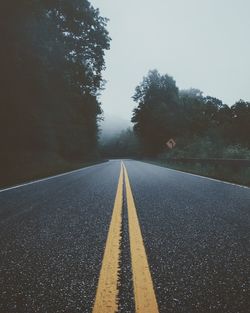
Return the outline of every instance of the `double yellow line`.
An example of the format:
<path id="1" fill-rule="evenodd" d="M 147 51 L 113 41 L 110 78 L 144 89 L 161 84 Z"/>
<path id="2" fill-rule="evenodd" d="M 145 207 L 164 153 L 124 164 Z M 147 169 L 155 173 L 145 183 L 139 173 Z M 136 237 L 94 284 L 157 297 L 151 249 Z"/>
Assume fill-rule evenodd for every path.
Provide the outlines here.
<path id="1" fill-rule="evenodd" d="M 136 313 L 159 313 L 158 307 L 146 254 L 137 214 L 128 174 L 124 163 L 122 162 L 115 201 L 105 249 L 94 305 L 92 313 L 116 313 L 118 310 L 118 285 L 120 266 L 121 245 L 120 244 L 121 239 L 122 221 L 123 185 L 125 180 L 127 202 L 130 246 L 134 292 Z"/>

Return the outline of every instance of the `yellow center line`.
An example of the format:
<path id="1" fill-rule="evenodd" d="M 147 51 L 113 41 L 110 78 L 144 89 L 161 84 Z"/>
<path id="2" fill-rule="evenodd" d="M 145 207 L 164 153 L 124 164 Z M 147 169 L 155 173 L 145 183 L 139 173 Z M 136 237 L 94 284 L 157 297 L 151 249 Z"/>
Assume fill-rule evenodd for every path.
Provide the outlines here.
<path id="1" fill-rule="evenodd" d="M 116 313 L 118 309 L 118 289 L 119 263 L 121 252 L 120 242 L 121 238 L 122 216 L 123 184 L 123 180 L 125 176 L 126 193 L 128 212 L 129 234 L 132 268 L 134 293 L 135 297 L 135 303 L 136 313 L 159 313 L 159 311 L 152 280 L 146 254 L 141 231 L 131 188 L 127 171 L 125 166 L 122 161 L 115 201 L 110 225 L 99 278 L 94 306 L 92 313 Z"/>
<path id="2" fill-rule="evenodd" d="M 129 233 L 130 243 L 131 259 L 132 263 L 133 283 L 134 288 L 135 300 L 136 313 L 159 313 L 158 305 L 155 294 L 152 280 L 146 254 L 142 236 L 132 192 L 126 168 L 122 162 L 125 177 L 126 191 L 128 211 Z"/>
<path id="3" fill-rule="evenodd" d="M 92 313 L 113 313 L 117 312 L 118 308 L 118 278 L 119 270 L 120 248 L 121 231 L 122 221 L 122 211 L 123 189 L 123 169 L 121 165 L 120 174 L 118 184 L 116 196 L 113 211 L 109 230 L 107 240 L 100 274 L 98 284 L 95 301 Z"/>

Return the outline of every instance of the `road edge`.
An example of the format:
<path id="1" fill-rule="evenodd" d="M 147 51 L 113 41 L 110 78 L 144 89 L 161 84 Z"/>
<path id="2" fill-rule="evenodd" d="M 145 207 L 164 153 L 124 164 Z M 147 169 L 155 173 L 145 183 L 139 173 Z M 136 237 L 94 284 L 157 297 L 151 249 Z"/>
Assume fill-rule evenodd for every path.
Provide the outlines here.
<path id="1" fill-rule="evenodd" d="M 161 163 L 156 162 L 152 162 L 143 160 L 135 160 L 141 162 L 148 164 L 152 164 L 151 165 L 160 167 L 173 171 L 187 174 L 193 176 L 201 178 L 206 179 L 213 181 L 230 185 L 240 187 L 246 189 L 250 189 L 250 187 L 246 186 L 247 185 L 242 185 L 231 182 L 220 180 L 212 177 L 199 175 L 200 174 L 196 174 L 182 170 L 172 169 L 174 168 L 169 168 L 168 166 Z"/>
<path id="2" fill-rule="evenodd" d="M 98 165 L 101 164 L 108 162 L 110 160 L 104 160 L 99 162 L 84 166 L 84 165 L 80 168 L 66 172 L 64 172 L 54 175 L 41 178 L 25 182 L 20 184 L 2 188 L 0 188 L 0 193 L 6 191 L 15 189 L 29 185 L 44 181 L 67 175 L 70 174 L 84 170 Z"/>

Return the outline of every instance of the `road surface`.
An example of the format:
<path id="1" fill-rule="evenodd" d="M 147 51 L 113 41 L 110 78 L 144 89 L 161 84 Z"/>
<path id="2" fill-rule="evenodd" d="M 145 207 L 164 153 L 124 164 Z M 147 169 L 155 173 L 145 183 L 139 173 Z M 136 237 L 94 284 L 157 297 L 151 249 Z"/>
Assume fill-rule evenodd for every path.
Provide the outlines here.
<path id="1" fill-rule="evenodd" d="M 180 312 L 191 313 L 195 312 L 250 313 L 250 189 L 172 170 L 133 160 L 111 160 L 111 161 L 18 187 L 0 191 L 0 241 L 1 249 L 0 272 L 0 313 L 62 312 L 103 313 L 108 312 L 151 313 Z"/>

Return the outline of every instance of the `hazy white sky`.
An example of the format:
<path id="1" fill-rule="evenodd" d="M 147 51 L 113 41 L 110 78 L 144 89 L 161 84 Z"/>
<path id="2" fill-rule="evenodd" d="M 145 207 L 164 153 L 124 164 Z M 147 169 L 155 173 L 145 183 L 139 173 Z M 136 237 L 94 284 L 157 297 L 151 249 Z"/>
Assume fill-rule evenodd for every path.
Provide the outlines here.
<path id="1" fill-rule="evenodd" d="M 107 80 L 106 88 L 101 97 L 105 116 L 112 116 L 130 120 L 132 110 L 136 105 L 131 98 L 136 86 L 150 69 L 158 69 L 162 75 L 166 73 L 174 77 L 179 88 L 184 89 L 195 87 L 212 96 L 218 97 L 226 103 L 230 105 L 241 98 L 250 101 L 250 0 L 128 0 L 124 1 L 118 0 L 90 0 L 94 7 L 98 7 L 102 16 L 109 17 L 108 29 L 112 38 L 111 49 L 106 54 L 106 70 L 103 77 Z"/>

